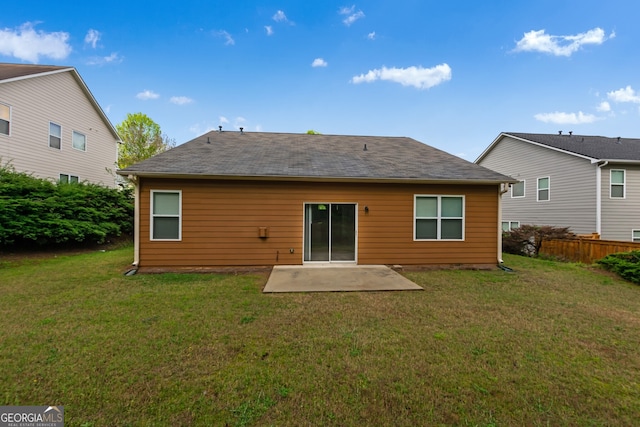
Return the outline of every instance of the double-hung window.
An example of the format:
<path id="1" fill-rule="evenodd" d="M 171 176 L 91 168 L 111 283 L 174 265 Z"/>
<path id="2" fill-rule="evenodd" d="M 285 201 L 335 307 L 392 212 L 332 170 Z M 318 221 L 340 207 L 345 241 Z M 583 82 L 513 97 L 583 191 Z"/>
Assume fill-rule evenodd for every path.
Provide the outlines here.
<path id="1" fill-rule="evenodd" d="M 543 178 L 538 178 L 537 183 L 537 201 L 546 201 L 550 200 L 550 177 L 545 177 Z"/>
<path id="2" fill-rule="evenodd" d="M 49 126 L 49 147 L 59 149 L 61 148 L 61 126 L 50 121 Z"/>
<path id="3" fill-rule="evenodd" d="M 167 190 L 151 190 L 151 240 L 181 240 L 181 216 L 182 212 L 181 205 L 181 191 Z"/>
<path id="4" fill-rule="evenodd" d="M 82 151 L 86 151 L 86 136 L 80 132 L 74 131 L 72 133 L 72 147 L 75 149 Z"/>
<path id="5" fill-rule="evenodd" d="M 633 230 L 632 231 L 632 241 L 635 242 L 640 242 L 640 231 L 639 229 L 635 229 Z"/>
<path id="6" fill-rule="evenodd" d="M 625 170 L 618 170 L 612 169 L 610 172 L 610 198 L 625 198 L 626 192 L 625 183 L 626 179 L 626 175 Z"/>
<path id="7" fill-rule="evenodd" d="M 417 195 L 416 194 L 414 205 L 414 240 L 464 240 L 464 196 Z"/>
<path id="8" fill-rule="evenodd" d="M 11 111 L 11 107 L 7 105 L 0 103 L 0 134 L 10 135 Z"/>
<path id="9" fill-rule="evenodd" d="M 511 197 L 514 198 L 518 198 L 525 197 L 525 181 L 519 181 L 519 182 L 512 184 L 511 191 Z"/>

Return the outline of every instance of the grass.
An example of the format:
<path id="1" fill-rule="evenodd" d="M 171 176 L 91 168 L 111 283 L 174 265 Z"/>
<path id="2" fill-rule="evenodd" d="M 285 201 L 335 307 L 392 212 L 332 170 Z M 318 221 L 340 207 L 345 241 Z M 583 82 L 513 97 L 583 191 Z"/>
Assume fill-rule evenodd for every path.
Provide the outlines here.
<path id="1" fill-rule="evenodd" d="M 545 425 L 633 426 L 640 417 L 640 288 L 589 266 L 506 256 L 506 263 L 516 271 L 442 271 L 406 274 L 426 290 L 422 292 L 329 293 L 262 295 L 265 275 L 122 275 L 133 255 L 130 246 L 119 250 L 45 259 L 0 262 L 0 388 L 2 405 L 64 405 L 66 426 L 285 425 L 455 425 L 466 426 Z"/>

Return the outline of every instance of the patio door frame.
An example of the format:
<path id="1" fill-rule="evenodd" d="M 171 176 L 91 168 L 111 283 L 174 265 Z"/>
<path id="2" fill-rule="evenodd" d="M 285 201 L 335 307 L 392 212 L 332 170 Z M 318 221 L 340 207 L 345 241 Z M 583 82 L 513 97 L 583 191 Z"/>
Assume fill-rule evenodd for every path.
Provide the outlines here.
<path id="1" fill-rule="evenodd" d="M 303 245 L 302 258 L 303 264 L 357 264 L 358 254 L 358 204 L 354 202 L 303 202 Z M 353 238 L 354 256 L 354 260 L 332 260 L 332 233 L 333 231 L 331 217 L 331 210 L 333 205 L 349 205 L 353 206 L 354 212 Z M 328 260 L 323 260 L 317 261 L 311 260 L 312 256 L 311 246 L 312 244 L 312 235 L 311 218 L 308 218 L 308 207 L 312 205 L 326 205 L 328 212 L 328 241 L 329 249 Z M 308 260 L 306 260 L 308 250 L 310 255 Z"/>

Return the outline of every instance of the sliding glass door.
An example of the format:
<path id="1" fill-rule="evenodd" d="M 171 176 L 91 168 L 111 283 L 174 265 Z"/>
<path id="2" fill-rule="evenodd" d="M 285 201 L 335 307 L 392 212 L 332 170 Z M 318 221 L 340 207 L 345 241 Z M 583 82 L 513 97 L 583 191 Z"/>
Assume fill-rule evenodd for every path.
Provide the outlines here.
<path id="1" fill-rule="evenodd" d="M 351 203 L 307 203 L 305 207 L 304 261 L 335 262 L 356 262 L 356 205 Z"/>

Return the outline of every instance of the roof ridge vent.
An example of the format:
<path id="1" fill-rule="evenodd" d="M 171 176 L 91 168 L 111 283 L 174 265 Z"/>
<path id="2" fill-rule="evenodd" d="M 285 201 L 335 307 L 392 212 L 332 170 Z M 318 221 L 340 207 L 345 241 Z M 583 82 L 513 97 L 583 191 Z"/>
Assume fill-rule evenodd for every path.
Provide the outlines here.
<path id="1" fill-rule="evenodd" d="M 218 128 L 219 129 L 218 132 L 222 132 L 222 125 L 219 125 Z"/>
<path id="2" fill-rule="evenodd" d="M 617 143 L 620 144 L 621 142 L 621 138 L 619 135 L 617 138 Z"/>
<path id="3" fill-rule="evenodd" d="M 560 130 L 558 131 L 558 135 L 562 135 L 562 132 L 564 131 Z"/>
<path id="4" fill-rule="evenodd" d="M 364 145 L 363 151 L 368 151 L 366 143 Z"/>
<path id="5" fill-rule="evenodd" d="M 244 133 L 243 130 L 244 128 L 243 127 L 239 127 L 240 133 L 243 134 Z"/>
<path id="6" fill-rule="evenodd" d="M 573 132 L 574 131 L 570 131 L 568 132 L 570 137 L 571 135 L 572 137 Z"/>

